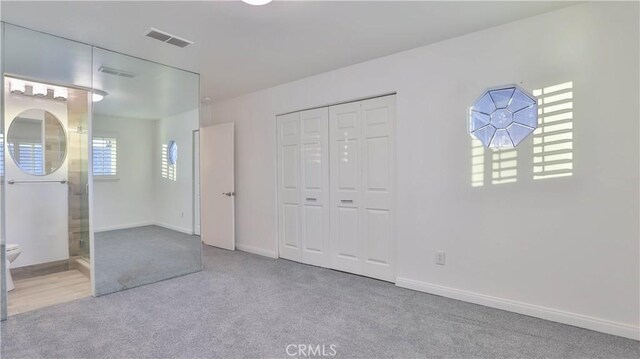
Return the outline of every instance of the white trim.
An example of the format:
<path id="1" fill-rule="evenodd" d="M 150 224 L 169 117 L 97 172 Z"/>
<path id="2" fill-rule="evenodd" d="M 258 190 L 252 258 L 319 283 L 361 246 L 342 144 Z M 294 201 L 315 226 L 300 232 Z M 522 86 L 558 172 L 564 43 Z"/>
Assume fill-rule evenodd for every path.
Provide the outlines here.
<path id="1" fill-rule="evenodd" d="M 137 228 L 137 227 L 150 226 L 154 225 L 175 231 L 191 235 L 193 235 L 193 229 L 189 228 L 185 228 L 164 223 L 160 222 L 152 221 L 141 222 L 128 224 L 123 224 L 97 228 L 94 233 L 124 229 Z"/>
<path id="2" fill-rule="evenodd" d="M 144 221 L 146 222 L 142 222 L 127 224 L 122 224 L 103 227 L 97 228 L 93 231 L 96 233 L 108 231 L 133 228 L 145 226 L 155 225 L 157 224 L 153 221 Z"/>
<path id="3" fill-rule="evenodd" d="M 239 243 L 236 242 L 236 248 L 237 250 L 250 253 L 267 257 L 272 258 L 278 258 L 278 255 L 276 251 L 272 251 L 265 249 L 260 248 Z"/>
<path id="4" fill-rule="evenodd" d="M 632 339 L 640 340 L 640 327 L 608 320 L 536 305 L 500 298 L 473 292 L 428 283 L 405 278 L 398 277 L 395 284 L 400 287 L 428 293 L 454 299 L 535 317 L 605 333 Z"/>
<path id="5" fill-rule="evenodd" d="M 110 175 L 94 175 L 94 182 L 98 183 L 101 182 L 115 182 L 120 181 L 120 178 L 118 176 Z"/>
<path id="6" fill-rule="evenodd" d="M 168 229 L 175 231 L 180 232 L 191 235 L 193 235 L 193 228 L 185 228 L 165 223 L 159 222 L 155 222 L 151 224 L 154 225 Z"/>

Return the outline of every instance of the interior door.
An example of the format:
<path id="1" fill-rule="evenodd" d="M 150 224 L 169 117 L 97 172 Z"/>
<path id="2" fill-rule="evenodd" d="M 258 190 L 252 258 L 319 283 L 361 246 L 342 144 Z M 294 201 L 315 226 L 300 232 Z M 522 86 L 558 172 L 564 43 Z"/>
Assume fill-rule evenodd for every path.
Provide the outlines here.
<path id="1" fill-rule="evenodd" d="M 331 205 L 331 263 L 333 268 L 389 281 L 395 281 L 395 224 L 394 220 L 395 186 L 395 96 L 388 96 L 357 102 L 330 107 Z"/>
<path id="2" fill-rule="evenodd" d="M 203 185 L 201 189 L 201 238 L 205 244 L 231 250 L 235 248 L 234 200 L 235 196 L 234 183 L 234 123 L 225 123 L 202 128 L 200 130 L 200 180 Z"/>
<path id="3" fill-rule="evenodd" d="M 362 168 L 361 201 L 360 208 L 362 219 L 362 236 L 361 240 L 362 258 L 362 273 L 367 276 L 389 281 L 395 282 L 395 211 L 394 207 L 395 201 L 395 116 L 396 112 L 395 101 L 395 95 L 366 100 L 361 102 L 362 124 Z"/>
<path id="4" fill-rule="evenodd" d="M 361 233 L 360 193 L 361 189 L 361 142 L 361 116 L 360 103 L 356 102 L 330 107 L 330 132 L 331 146 L 330 150 L 331 200 L 331 246 L 332 250 L 331 261 L 332 268 L 361 275 L 361 268 L 362 252 L 360 243 Z"/>
<path id="5" fill-rule="evenodd" d="M 300 122 L 300 113 L 294 113 L 277 117 L 278 162 L 278 201 L 279 223 L 279 257 L 300 262 L 301 260 L 300 215 L 300 140 L 299 132 Z"/>
<path id="6" fill-rule="evenodd" d="M 324 267 L 328 266 L 329 228 L 330 213 L 329 208 L 329 179 L 328 156 L 328 109 L 327 107 L 300 112 L 300 122 L 301 196 L 301 262 Z"/>

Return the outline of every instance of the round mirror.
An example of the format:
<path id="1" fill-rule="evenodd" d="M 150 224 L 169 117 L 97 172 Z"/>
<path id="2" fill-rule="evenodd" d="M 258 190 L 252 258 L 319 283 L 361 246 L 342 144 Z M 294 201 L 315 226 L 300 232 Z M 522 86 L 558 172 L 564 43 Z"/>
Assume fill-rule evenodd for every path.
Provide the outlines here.
<path id="1" fill-rule="evenodd" d="M 67 148 L 65 131 L 61 123 L 54 115 L 47 111 L 39 109 L 29 109 L 16 116 L 9 127 L 7 135 L 7 145 L 12 158 L 19 168 L 30 175 L 46 175 L 55 172 L 63 163 L 65 159 Z"/>

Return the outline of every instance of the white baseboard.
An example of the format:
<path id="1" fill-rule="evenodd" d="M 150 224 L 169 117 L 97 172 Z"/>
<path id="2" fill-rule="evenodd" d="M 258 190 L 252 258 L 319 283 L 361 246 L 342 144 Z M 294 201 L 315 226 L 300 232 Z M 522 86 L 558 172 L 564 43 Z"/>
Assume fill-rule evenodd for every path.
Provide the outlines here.
<path id="1" fill-rule="evenodd" d="M 397 277 L 396 282 L 397 286 L 441 296 L 499 309 L 566 324 L 614 335 L 637 340 L 640 340 L 640 327 L 593 317 L 535 305 L 486 295 L 468 291 L 432 284 L 405 278 Z"/>
<path id="2" fill-rule="evenodd" d="M 239 243 L 236 243 L 236 247 L 238 250 L 254 254 L 272 258 L 276 258 L 278 257 L 276 252 L 243 244 Z"/>
<path id="3" fill-rule="evenodd" d="M 172 230 L 191 235 L 193 234 L 193 230 L 190 228 L 184 228 L 164 223 L 160 222 L 150 221 L 134 223 L 129 224 L 125 224 L 101 227 L 94 230 L 95 233 L 115 230 L 135 228 L 139 227 L 148 226 L 154 225 Z"/>
<path id="4" fill-rule="evenodd" d="M 154 225 L 161 227 L 179 232 L 185 233 L 186 234 L 193 235 L 193 229 L 191 228 L 185 228 L 165 223 L 159 222 L 155 222 Z"/>
<path id="5" fill-rule="evenodd" d="M 144 222 L 133 223 L 127 224 L 122 224 L 109 226 L 101 227 L 94 229 L 94 233 L 109 231 L 116 230 L 133 228 L 145 226 L 153 225 L 157 224 L 153 221 L 146 221 Z"/>

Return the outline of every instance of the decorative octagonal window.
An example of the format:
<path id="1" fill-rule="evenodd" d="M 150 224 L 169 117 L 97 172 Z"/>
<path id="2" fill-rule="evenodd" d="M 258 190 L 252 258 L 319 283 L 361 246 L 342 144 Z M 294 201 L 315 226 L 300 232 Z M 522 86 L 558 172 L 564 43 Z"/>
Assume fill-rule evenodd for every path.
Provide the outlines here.
<path id="1" fill-rule="evenodd" d="M 168 164 L 171 165 L 175 165 L 177 162 L 177 146 L 176 141 L 172 140 L 168 142 L 167 149 L 167 156 Z"/>
<path id="2" fill-rule="evenodd" d="M 537 99 L 516 85 L 486 90 L 483 94 L 469 109 L 469 130 L 472 136 L 482 142 L 485 147 L 497 149 L 504 149 L 513 148 L 535 130 L 538 124 L 537 113 Z"/>

